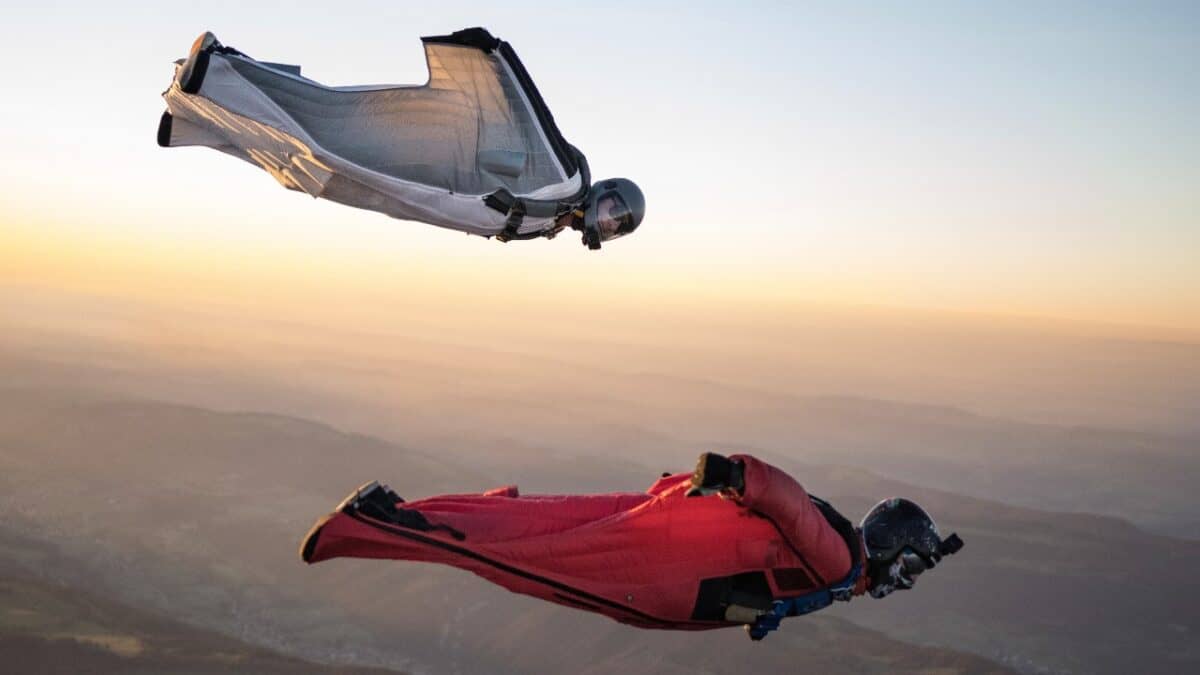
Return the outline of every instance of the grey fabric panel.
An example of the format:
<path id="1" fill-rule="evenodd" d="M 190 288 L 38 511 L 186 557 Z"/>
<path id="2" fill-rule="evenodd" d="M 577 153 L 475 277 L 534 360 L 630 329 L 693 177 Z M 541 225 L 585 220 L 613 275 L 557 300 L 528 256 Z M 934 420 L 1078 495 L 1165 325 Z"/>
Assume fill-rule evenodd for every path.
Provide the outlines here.
<path id="1" fill-rule="evenodd" d="M 233 55 L 213 53 L 196 94 L 184 93 L 180 84 L 184 68 L 177 66 L 175 78 L 163 97 L 178 129 L 170 128 L 169 144 L 197 144 L 209 146 L 260 167 L 287 188 L 353 206 L 473 234 L 492 236 L 505 229 L 505 214 L 493 210 L 478 196 L 369 169 L 323 146 L 274 99 L 235 68 L 237 62 L 263 71 L 267 66 Z M 527 178 L 526 166 L 539 166 L 537 157 L 524 150 L 480 147 L 474 159 L 501 174 Z M 277 79 L 306 85 L 317 91 L 344 94 L 415 91 L 434 87 L 397 88 L 361 87 L 334 89 L 278 71 L 269 71 Z M 553 199 L 577 193 L 583 185 L 581 171 L 570 177 L 552 182 L 528 194 L 533 199 Z M 522 234 L 544 231 L 555 226 L 552 215 L 542 217 L 529 213 L 517 231 Z M 456 81 L 445 76 L 439 94 L 466 95 L 455 91 Z M 536 128 L 521 138 L 541 141 L 541 131 Z M 479 130 L 482 114 L 475 115 L 472 129 Z M 559 166 L 555 157 L 552 165 L 540 163 L 557 171 Z"/>
<path id="2" fill-rule="evenodd" d="M 379 212 L 398 219 L 420 221 L 446 228 L 483 236 L 494 236 L 504 230 L 503 218 L 490 211 L 481 212 L 477 218 L 469 222 L 464 219 L 451 221 L 430 217 L 429 208 L 423 208 L 413 200 L 399 198 L 395 195 L 380 191 L 340 174 L 334 174 L 327 183 L 321 197 L 328 200 L 359 208 L 364 208 Z M 527 218 L 517 233 L 538 232 L 553 227 L 555 221 L 551 218 Z M 494 217 L 492 221 L 485 220 L 489 215 Z"/>
<path id="3" fill-rule="evenodd" d="M 265 108 L 272 105 L 257 89 L 246 91 L 244 81 L 235 71 L 219 64 L 210 70 L 201 93 L 234 94 L 238 100 L 225 100 L 226 105 L 254 112 L 265 121 L 259 121 L 222 107 L 203 95 L 186 95 L 175 83 L 166 93 L 166 102 L 177 124 L 182 120 L 208 131 L 214 147 L 260 167 L 286 188 L 360 208 L 375 210 L 397 218 L 416 220 L 438 226 L 486 236 L 498 235 L 505 227 L 505 216 L 491 209 L 477 196 L 456 194 L 372 172 L 367 172 L 337 156 L 315 156 L 309 144 L 311 139 L 294 136 L 291 121 L 277 119 Z M 526 217 L 518 233 L 537 232 L 553 226 L 553 218 Z M 564 186 L 572 190 L 572 180 Z"/>
<path id="4" fill-rule="evenodd" d="M 286 64 L 267 62 L 258 62 L 263 65 L 271 68 L 275 70 L 291 74 L 299 77 L 302 76 L 302 67 L 298 65 Z"/>
<path id="5" fill-rule="evenodd" d="M 506 176 L 517 177 L 522 173 L 526 160 L 526 155 L 522 153 L 503 150 L 482 150 L 478 154 L 480 166 L 488 171 Z"/>
<path id="6" fill-rule="evenodd" d="M 192 146 L 205 146 L 217 148 L 226 145 L 227 141 L 219 135 L 202 126 L 193 123 L 182 117 L 176 116 L 172 119 L 169 139 L 171 147 Z"/>
<path id="7" fill-rule="evenodd" d="M 229 58 L 230 65 L 276 104 L 326 150 L 359 165 L 392 177 L 441 188 L 457 194 L 485 195 L 503 187 L 515 194 L 526 194 L 567 179 L 542 137 L 535 118 L 522 98 L 522 92 L 497 56 L 476 49 L 452 45 L 426 44 L 431 81 L 425 86 L 360 90 L 328 88 L 308 80 L 291 77 L 247 59 Z"/>

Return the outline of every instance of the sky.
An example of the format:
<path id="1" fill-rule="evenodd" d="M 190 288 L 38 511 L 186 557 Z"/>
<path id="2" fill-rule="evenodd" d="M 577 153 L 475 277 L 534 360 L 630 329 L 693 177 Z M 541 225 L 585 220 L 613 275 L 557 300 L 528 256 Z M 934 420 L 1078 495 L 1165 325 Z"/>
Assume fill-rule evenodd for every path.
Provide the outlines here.
<path id="1" fill-rule="evenodd" d="M 1164 338 L 1200 339 L 1200 42 L 1200 6 L 1193 3 L 804 3 L 567 3 L 343 2 L 157 4 L 58 2 L 0 9 L 7 32 L 0 46 L 0 73 L 8 90 L 0 107 L 4 189 L 0 191 L 0 282 L 113 293 L 303 302 L 318 288 L 331 306 L 374 292 L 440 299 L 517 296 L 605 306 L 675 301 L 710 307 L 806 304 L 940 310 L 1135 325 Z M 261 170 L 203 148 L 160 150 L 153 138 L 174 61 L 204 29 L 259 59 L 302 64 L 308 77 L 330 84 L 419 83 L 427 76 L 419 37 L 475 25 L 485 26 L 517 49 L 568 140 L 586 152 L 595 176 L 622 175 L 638 181 L 648 197 L 647 219 L 637 234 L 590 253 L 571 238 L 502 244 L 319 201 L 282 190 Z"/>

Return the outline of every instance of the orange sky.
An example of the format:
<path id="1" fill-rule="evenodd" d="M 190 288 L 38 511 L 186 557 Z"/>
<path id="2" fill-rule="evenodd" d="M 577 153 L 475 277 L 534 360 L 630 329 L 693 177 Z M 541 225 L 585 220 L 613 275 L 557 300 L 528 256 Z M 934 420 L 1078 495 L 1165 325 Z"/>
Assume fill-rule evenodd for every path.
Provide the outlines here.
<path id="1" fill-rule="evenodd" d="M 0 133 L 9 166 L 0 200 L 0 282 L 135 296 L 166 302 L 206 302 L 326 320 L 340 316 L 362 322 L 391 318 L 403 308 L 556 322 L 566 315 L 744 314 L 748 328 L 808 308 L 890 311 L 933 310 L 959 316 L 1080 321 L 1072 330 L 1200 341 L 1200 162 L 1193 11 L 1148 12 L 1139 7 L 1091 7 L 1086 13 L 1027 7 L 998 22 L 991 8 L 927 9 L 912 15 L 803 8 L 780 2 L 754 8 L 715 6 L 682 17 L 671 7 L 644 4 L 609 72 L 592 72 L 593 55 L 561 48 L 560 29 L 604 14 L 597 6 L 550 14 L 495 7 L 409 9 L 390 2 L 405 28 L 357 20 L 376 9 L 282 15 L 267 8 L 213 7 L 201 27 L 186 10 L 148 13 L 131 3 L 102 6 L 107 30 L 95 31 L 93 21 L 62 22 L 60 5 L 14 6 L 11 24 L 23 26 L 1 45 L 4 81 L 25 94 L 5 103 Z M 516 45 L 567 138 L 586 152 L 595 175 L 625 175 L 640 182 L 648 198 L 647 219 L 636 235 L 589 253 L 573 237 L 503 245 L 288 193 L 258 168 L 204 148 L 160 149 L 153 138 L 173 64 L 204 27 L 260 58 L 303 64 L 310 77 L 340 84 L 419 81 L 427 74 L 417 35 L 445 33 L 467 21 L 489 25 Z M 109 53 L 111 78 L 86 77 L 78 68 L 78 53 Z M 604 91 L 626 91 L 620 97 L 580 95 L 580 77 L 606 77 Z M 667 15 L 680 30 L 665 36 L 658 26 Z M 696 79 L 729 83 L 727 87 L 697 87 Z M 74 49 L 45 51 L 47 42 L 71 44 Z M 110 54 L 113 43 L 139 46 Z M 80 2 L 73 17 L 96 9 Z"/>
<path id="2" fill-rule="evenodd" d="M 568 314 L 654 317 L 656 313 L 732 313 L 770 323 L 792 309 L 875 311 L 931 310 L 970 317 L 1065 320 L 1081 333 L 1126 335 L 1152 339 L 1195 340 L 1200 336 L 1200 294 L 1191 293 L 1185 279 L 1115 278 L 1104 287 L 1078 269 L 1064 269 L 1059 277 L 1036 269 L 1004 279 L 985 269 L 972 279 L 970 270 L 952 267 L 866 269 L 852 265 L 811 269 L 785 260 L 721 261 L 711 256 L 656 265 L 615 247 L 638 243 L 620 241 L 598 256 L 577 254 L 574 242 L 522 242 L 506 246 L 447 232 L 400 227 L 376 247 L 366 245 L 375 231 L 345 248 L 323 247 L 301 238 L 273 240 L 254 235 L 239 238 L 190 236 L 89 225 L 8 223 L 0 228 L 0 282 L 169 302 L 198 302 L 308 320 L 357 320 L 376 322 L 410 308 L 424 312 L 513 314 L 525 322 L 541 313 L 551 323 Z"/>

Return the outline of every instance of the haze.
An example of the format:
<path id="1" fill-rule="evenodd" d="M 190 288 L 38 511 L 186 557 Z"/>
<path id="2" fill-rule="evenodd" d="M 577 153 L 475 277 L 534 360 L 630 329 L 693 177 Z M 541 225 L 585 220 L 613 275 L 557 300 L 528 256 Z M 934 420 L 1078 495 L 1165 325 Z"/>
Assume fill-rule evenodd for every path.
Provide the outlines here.
<path id="1" fill-rule="evenodd" d="M 197 672 L 743 672 L 808 664 L 812 672 L 1115 673 L 1196 670 L 1200 549 L 1200 265 L 1196 8 L 1184 2 L 1129 6 L 940 3 L 855 10 L 759 3 L 674 9 L 656 2 L 575 7 L 345 3 L 263 9 L 225 2 L 180 9 L 70 3 L 0 10 L 10 33 L 0 48 L 0 74 L 14 93 L 0 109 L 6 157 L 0 211 L 0 657 L 36 672 Z M 894 493 L 916 498 L 969 544 L 910 594 L 790 621 L 764 650 L 733 630 L 698 636 L 645 631 L 502 592 L 465 573 L 431 566 L 344 561 L 307 569 L 294 556 L 304 529 L 358 483 L 377 478 L 410 497 L 518 483 L 524 493 L 645 489 L 661 471 L 687 470 L 703 450 L 754 452 L 784 467 L 851 517 Z M 160 151 L 152 138 L 172 63 L 205 28 L 259 58 L 303 64 L 309 76 L 336 84 L 424 81 L 418 36 L 484 24 L 518 49 L 568 139 L 586 152 L 596 173 L 634 177 L 649 196 L 647 223 L 632 236 L 589 253 L 572 238 L 502 244 L 288 194 L 257 169 L 199 149 Z"/>

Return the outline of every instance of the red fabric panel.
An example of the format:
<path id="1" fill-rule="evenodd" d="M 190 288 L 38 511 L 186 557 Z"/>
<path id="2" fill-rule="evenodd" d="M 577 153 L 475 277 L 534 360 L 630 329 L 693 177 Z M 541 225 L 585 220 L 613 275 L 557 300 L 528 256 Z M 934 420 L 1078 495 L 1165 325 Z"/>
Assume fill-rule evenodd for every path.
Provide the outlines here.
<path id="1" fill-rule="evenodd" d="M 848 575 L 852 564 L 850 552 L 841 536 L 837 533 L 811 501 L 802 486 L 788 474 L 773 466 L 748 455 L 736 455 L 730 458 L 743 461 L 745 487 L 741 501 L 743 505 L 764 515 L 778 525 L 780 532 L 809 569 L 815 573 L 817 583 L 822 586 L 832 584 Z"/>
<path id="2" fill-rule="evenodd" d="M 729 624 L 691 622 L 700 580 L 780 567 L 815 569 L 832 581 L 849 572 L 849 554 L 840 538 L 826 523 L 797 482 L 774 468 L 748 457 L 746 498 L 740 503 L 715 496 L 687 498 L 689 472 L 661 478 L 645 493 L 617 493 L 593 495 L 517 495 L 515 488 L 483 494 L 445 495 L 399 504 L 399 508 L 416 508 L 434 525 L 445 524 L 467 535 L 461 542 L 442 531 L 423 532 L 384 527 L 340 513 L 331 516 L 322 529 L 310 562 L 337 557 L 385 558 L 450 564 L 473 572 L 508 589 L 565 605 L 590 609 L 624 622 L 646 627 L 689 629 L 717 628 Z M 752 504 L 771 519 L 750 509 Z"/>

